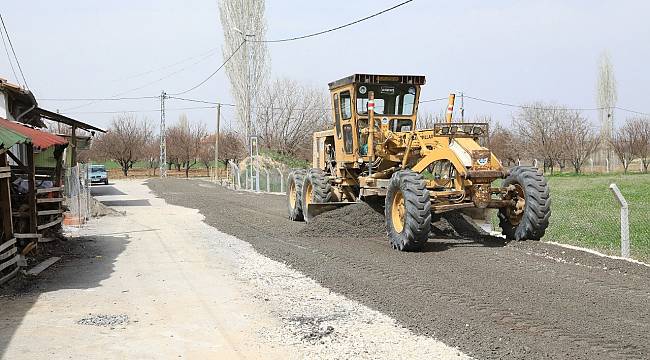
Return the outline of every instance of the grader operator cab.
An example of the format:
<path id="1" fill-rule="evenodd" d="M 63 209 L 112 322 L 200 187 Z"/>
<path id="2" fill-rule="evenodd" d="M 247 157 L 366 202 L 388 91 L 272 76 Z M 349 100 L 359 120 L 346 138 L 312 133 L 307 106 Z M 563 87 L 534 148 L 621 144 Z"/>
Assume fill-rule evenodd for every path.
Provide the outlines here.
<path id="1" fill-rule="evenodd" d="M 550 195 L 546 180 L 534 167 L 514 167 L 508 173 L 491 151 L 482 145 L 488 134 L 488 125 L 484 123 L 452 123 L 454 95 L 450 95 L 445 123 L 436 123 L 432 129 L 416 129 L 417 113 L 421 86 L 425 84 L 425 76 L 355 74 L 329 84 L 333 110 L 334 128 L 313 134 L 313 168 L 309 170 L 296 170 L 289 174 L 287 196 L 289 217 L 296 221 L 304 220 L 308 222 L 320 213 L 353 203 L 380 198 L 384 198 L 386 229 L 392 248 L 404 251 L 418 251 L 426 242 L 430 232 L 432 216 L 452 210 L 497 208 L 502 232 L 508 239 L 525 240 L 538 240 L 543 236 L 550 218 Z M 500 186 L 493 186 L 497 178 L 505 179 Z"/>

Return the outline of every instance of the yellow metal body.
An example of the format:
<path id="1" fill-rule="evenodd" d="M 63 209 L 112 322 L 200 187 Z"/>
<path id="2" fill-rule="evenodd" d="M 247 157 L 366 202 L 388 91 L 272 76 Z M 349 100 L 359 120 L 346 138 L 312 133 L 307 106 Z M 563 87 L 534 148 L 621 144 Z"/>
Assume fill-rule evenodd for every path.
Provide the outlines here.
<path id="1" fill-rule="evenodd" d="M 498 159 L 485 147 L 478 142 L 487 135 L 487 124 L 454 124 L 452 118 L 455 95 L 450 94 L 445 123 L 436 125 L 433 129 L 416 129 L 420 87 L 424 82 L 424 77 L 400 75 L 369 75 L 357 74 L 330 84 L 330 89 L 333 107 L 332 114 L 335 124 L 334 129 L 315 133 L 313 167 L 330 172 L 339 201 L 355 201 L 359 196 L 384 195 L 388 180 L 396 171 L 407 169 L 424 174 L 430 190 L 432 202 L 441 210 L 467 207 L 469 203 L 477 207 L 502 207 L 492 196 L 501 190 L 489 187 L 495 178 L 504 178 L 506 174 Z M 376 94 L 372 91 L 365 91 L 366 87 L 382 92 L 386 89 L 407 88 L 413 99 L 412 111 L 407 111 L 405 101 L 396 97 L 394 114 L 377 113 Z M 364 103 L 372 103 L 375 97 L 375 110 L 368 106 L 365 110 Z M 436 173 L 436 167 L 447 171 L 446 175 Z M 399 99 L 403 104 L 401 113 L 397 106 Z M 398 215 L 399 204 L 395 203 L 395 214 Z M 384 93 L 384 103 L 390 99 Z M 385 107 L 383 113 L 389 113 Z"/>

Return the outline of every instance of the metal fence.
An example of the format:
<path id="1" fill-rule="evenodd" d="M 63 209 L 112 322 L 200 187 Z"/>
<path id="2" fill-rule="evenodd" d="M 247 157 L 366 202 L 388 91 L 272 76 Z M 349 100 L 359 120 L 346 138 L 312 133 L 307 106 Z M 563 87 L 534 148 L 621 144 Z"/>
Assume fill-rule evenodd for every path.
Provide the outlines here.
<path id="1" fill-rule="evenodd" d="M 68 212 L 73 220 L 72 222 L 81 225 L 91 218 L 91 200 L 90 189 L 89 168 L 89 164 L 77 164 L 77 165 L 66 170 L 65 179 L 65 204 L 68 208 Z"/>
<path id="2" fill-rule="evenodd" d="M 627 257 L 646 262 L 650 261 L 650 191 L 650 174 L 605 174 L 590 176 L 552 176 L 546 175 L 551 192 L 551 213 L 550 223 L 543 240 L 592 249 L 608 255 Z M 495 210 L 491 217 L 493 231 L 500 232 Z M 612 192 L 611 186 L 614 182 L 625 202 L 621 202 Z"/>
<path id="3" fill-rule="evenodd" d="M 228 162 L 227 171 L 227 178 L 218 180 L 223 184 L 233 189 L 272 193 L 284 193 L 286 189 L 286 181 L 289 171 L 288 167 L 262 156 L 253 156 L 245 159 L 238 163 L 231 161 Z"/>

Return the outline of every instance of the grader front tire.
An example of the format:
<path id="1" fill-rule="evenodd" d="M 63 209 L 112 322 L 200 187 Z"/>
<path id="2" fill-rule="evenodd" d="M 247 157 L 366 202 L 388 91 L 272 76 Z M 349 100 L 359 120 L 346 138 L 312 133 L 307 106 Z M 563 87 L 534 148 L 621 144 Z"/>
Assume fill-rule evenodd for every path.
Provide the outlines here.
<path id="1" fill-rule="evenodd" d="M 431 226 L 431 206 L 429 193 L 424 179 L 421 174 L 408 170 L 402 170 L 393 174 L 388 187 L 385 202 L 385 210 L 386 228 L 390 243 L 393 248 L 402 251 L 419 251 L 427 241 Z"/>
<path id="2" fill-rule="evenodd" d="M 518 207 L 512 208 L 504 208 L 500 209 L 498 216 L 503 235 L 509 240 L 539 240 L 544 236 L 545 231 L 549 224 L 549 219 L 551 215 L 550 204 L 551 204 L 549 187 L 543 175 L 534 168 L 528 167 L 514 167 L 509 175 L 503 182 L 504 187 L 514 185 L 516 190 L 518 201 Z"/>
<path id="3" fill-rule="evenodd" d="M 289 219 L 293 221 L 301 221 L 304 219 L 303 212 L 302 188 L 306 171 L 304 170 L 295 170 L 288 175 L 287 195 L 288 211 Z"/>

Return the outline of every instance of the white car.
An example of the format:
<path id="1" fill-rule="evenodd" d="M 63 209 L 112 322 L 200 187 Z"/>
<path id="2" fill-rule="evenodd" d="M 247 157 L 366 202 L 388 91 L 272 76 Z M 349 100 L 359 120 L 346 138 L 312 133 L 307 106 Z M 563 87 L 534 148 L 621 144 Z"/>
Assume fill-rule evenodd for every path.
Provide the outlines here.
<path id="1" fill-rule="evenodd" d="M 91 165 L 89 172 L 90 172 L 89 176 L 91 183 L 92 184 L 99 183 L 103 183 L 104 185 L 108 185 L 108 174 L 104 165 Z"/>

